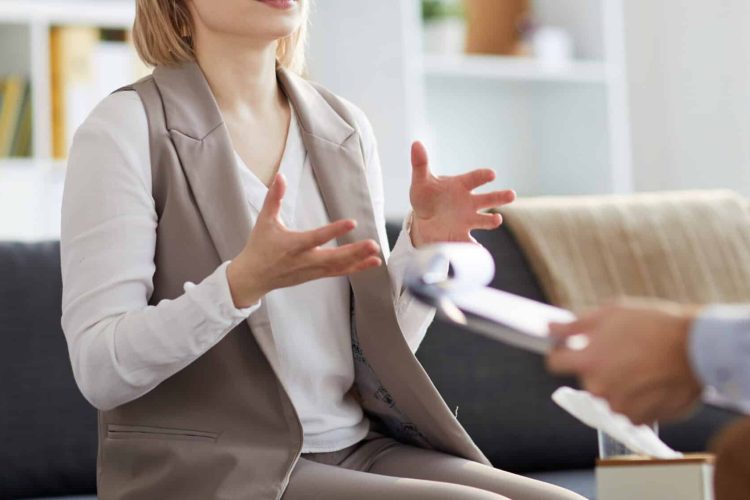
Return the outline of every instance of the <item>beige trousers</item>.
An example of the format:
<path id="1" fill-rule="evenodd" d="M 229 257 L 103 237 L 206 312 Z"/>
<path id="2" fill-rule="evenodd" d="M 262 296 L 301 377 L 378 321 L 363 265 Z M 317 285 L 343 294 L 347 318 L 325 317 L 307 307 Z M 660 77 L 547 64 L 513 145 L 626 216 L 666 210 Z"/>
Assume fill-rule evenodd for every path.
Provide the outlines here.
<path id="1" fill-rule="evenodd" d="M 282 500 L 373 500 L 377 499 L 396 500 L 499 500 L 509 498 L 515 500 L 579 500 L 583 497 L 562 488 L 438 452 L 405 445 L 378 434 L 372 433 L 365 440 L 353 446 L 337 452 L 314 454 L 303 454 L 293 472 Z"/>

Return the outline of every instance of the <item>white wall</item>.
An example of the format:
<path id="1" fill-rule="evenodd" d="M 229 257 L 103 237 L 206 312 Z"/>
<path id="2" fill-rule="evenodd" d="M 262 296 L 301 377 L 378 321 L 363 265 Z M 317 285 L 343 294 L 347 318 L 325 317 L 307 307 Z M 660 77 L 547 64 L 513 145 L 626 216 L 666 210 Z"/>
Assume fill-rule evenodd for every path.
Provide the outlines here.
<path id="1" fill-rule="evenodd" d="M 401 0 L 317 0 L 312 15 L 308 58 L 311 79 L 318 81 L 362 108 L 370 119 L 378 139 L 384 177 L 387 214 L 396 217 L 405 214 L 409 209 L 408 194 L 411 172 L 409 157 L 411 140 L 417 138 L 423 106 L 421 88 L 419 83 L 421 58 L 416 60 L 411 55 L 420 53 L 420 35 L 409 28 L 417 25 L 416 19 L 420 15 L 418 2 Z"/>
<path id="2" fill-rule="evenodd" d="M 636 190 L 644 190 L 730 187 L 750 196 L 750 2 L 742 0 L 626 0 L 625 4 L 632 127 Z"/>

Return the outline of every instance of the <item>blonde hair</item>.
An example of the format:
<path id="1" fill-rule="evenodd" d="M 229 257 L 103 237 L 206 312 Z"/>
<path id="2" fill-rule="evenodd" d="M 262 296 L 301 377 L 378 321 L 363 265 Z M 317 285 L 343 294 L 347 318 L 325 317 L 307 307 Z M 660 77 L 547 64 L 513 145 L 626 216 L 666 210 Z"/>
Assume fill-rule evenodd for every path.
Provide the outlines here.
<path id="1" fill-rule="evenodd" d="M 177 64 L 195 60 L 192 37 L 193 33 L 193 21 L 184 0 L 136 0 L 136 14 L 133 32 L 133 40 L 140 58 L 147 64 L 152 66 Z M 280 64 L 290 70 L 300 74 L 304 73 L 305 61 L 305 49 L 309 0 L 300 1 L 304 23 L 291 35 L 278 41 L 277 50 L 277 58 Z"/>

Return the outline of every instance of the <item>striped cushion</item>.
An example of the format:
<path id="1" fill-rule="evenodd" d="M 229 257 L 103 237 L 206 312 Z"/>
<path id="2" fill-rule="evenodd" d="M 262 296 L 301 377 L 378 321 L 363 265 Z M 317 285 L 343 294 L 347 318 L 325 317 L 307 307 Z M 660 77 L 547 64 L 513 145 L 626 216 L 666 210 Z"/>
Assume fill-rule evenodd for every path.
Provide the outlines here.
<path id="1" fill-rule="evenodd" d="M 696 191 L 687 192 L 638 194 L 629 196 L 542 198 L 522 200 L 503 211 L 506 222 L 518 240 L 550 301 L 557 305 L 575 310 L 587 309 L 621 296 L 656 297 L 690 304 L 750 302 L 750 214 L 747 201 L 732 191 Z"/>

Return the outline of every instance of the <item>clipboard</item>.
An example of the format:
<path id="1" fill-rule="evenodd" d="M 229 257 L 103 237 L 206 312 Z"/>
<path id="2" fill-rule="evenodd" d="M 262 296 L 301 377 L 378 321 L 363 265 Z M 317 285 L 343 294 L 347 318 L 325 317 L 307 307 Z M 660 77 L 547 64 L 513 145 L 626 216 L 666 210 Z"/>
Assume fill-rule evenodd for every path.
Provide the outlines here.
<path id="1" fill-rule="evenodd" d="M 489 252 L 478 244 L 466 243 L 447 243 L 428 246 L 417 251 L 414 257 L 407 267 L 404 284 L 408 292 L 420 302 L 436 308 L 436 313 L 441 320 L 461 326 L 473 332 L 521 349 L 544 355 L 554 347 L 554 341 L 549 336 L 548 323 L 553 322 L 568 322 L 575 319 L 575 315 L 569 311 L 486 286 L 494 276 L 494 262 Z"/>

